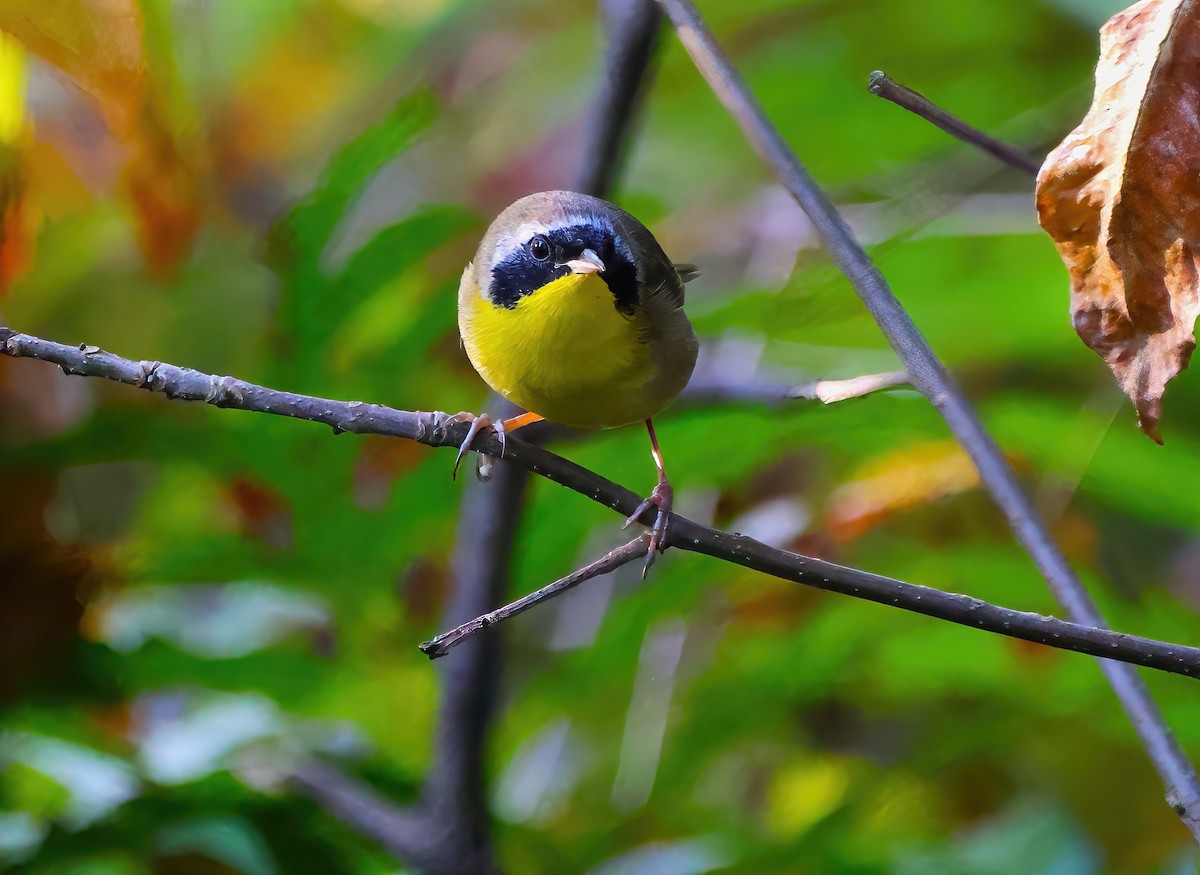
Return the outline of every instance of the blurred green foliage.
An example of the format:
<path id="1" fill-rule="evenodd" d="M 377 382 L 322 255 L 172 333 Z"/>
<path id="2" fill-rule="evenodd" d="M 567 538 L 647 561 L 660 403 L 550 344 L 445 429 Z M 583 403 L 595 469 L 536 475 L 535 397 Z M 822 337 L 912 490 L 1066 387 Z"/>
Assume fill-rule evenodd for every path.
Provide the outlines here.
<path id="1" fill-rule="evenodd" d="M 396 873 L 390 858 L 313 806 L 262 779 L 279 759 L 313 751 L 337 759 L 401 803 L 413 799 L 429 764 L 438 675 L 414 645 L 438 629 L 459 500 L 449 455 L 396 441 L 335 435 L 310 424 L 168 402 L 127 388 L 68 378 L 37 362 L 0 360 L 0 762 L 0 865 L 31 875 Z M 2 320 L 21 331 L 314 393 L 418 409 L 478 409 L 485 394 L 456 343 L 454 288 L 487 220 L 520 193 L 570 184 L 580 155 L 581 122 L 599 77 L 600 41 L 592 4 L 447 0 L 304 0 L 199 4 L 143 1 L 144 51 L 163 128 L 117 133 L 99 105 L 34 55 L 21 55 L 20 129 L 4 143 L 19 170 L 20 195 L 7 201 Z M 1190 872 L 1194 851 L 1093 661 L 794 586 L 689 555 L 667 555 L 645 583 L 630 569 L 514 620 L 488 769 L 499 859 L 509 873 Z M 1138 434 L 1131 409 L 1068 324 L 1066 271 L 1034 222 L 1029 181 L 1003 172 L 865 91 L 867 73 L 881 67 L 981 127 L 1044 148 L 1070 127 L 1086 105 L 1098 26 L 1118 4 L 1086 0 L 751 1 L 700 5 L 787 138 L 845 206 L 916 321 L 971 393 L 1114 626 L 1139 634 L 1189 643 L 1199 604 L 1200 379 L 1186 373 L 1168 393 L 1163 448 Z M 658 426 L 685 513 L 841 562 L 1031 610 L 1054 610 L 1044 585 L 962 463 L 937 415 L 914 392 L 896 391 L 827 407 L 680 406 Z M 654 226 L 668 252 L 705 268 L 688 305 L 723 378 L 842 378 L 896 366 L 876 328 L 669 35 L 618 198 Z M 533 487 L 513 571 L 520 591 L 544 584 L 617 542 L 617 519 L 580 496 L 539 480 Z M 150 136 L 167 138 L 191 181 L 170 211 L 133 203 L 120 166 Z M 641 431 L 627 428 L 561 443 L 561 453 L 637 490 L 653 482 Z M 1200 706 L 1188 679 L 1147 677 L 1184 749 L 1200 757 Z M 195 215 L 197 234 L 163 241 L 148 224 Z M 184 254 L 160 271 L 145 247 L 171 243 Z"/>

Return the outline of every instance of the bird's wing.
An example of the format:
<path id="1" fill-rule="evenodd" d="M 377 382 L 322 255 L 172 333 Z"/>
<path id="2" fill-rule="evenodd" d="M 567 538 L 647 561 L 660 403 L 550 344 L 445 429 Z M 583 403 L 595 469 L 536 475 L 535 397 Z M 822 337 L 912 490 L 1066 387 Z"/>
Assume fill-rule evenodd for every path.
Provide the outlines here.
<path id="1" fill-rule="evenodd" d="M 643 304 L 649 303 L 649 299 L 664 299 L 669 302 L 670 309 L 677 309 L 684 305 L 684 283 L 676 268 L 663 257 L 661 260 L 652 260 L 647 264 L 642 278 Z"/>
<path id="2" fill-rule="evenodd" d="M 674 267 L 681 281 L 685 284 L 697 278 L 701 275 L 701 270 L 697 265 L 689 263 L 675 263 Z"/>

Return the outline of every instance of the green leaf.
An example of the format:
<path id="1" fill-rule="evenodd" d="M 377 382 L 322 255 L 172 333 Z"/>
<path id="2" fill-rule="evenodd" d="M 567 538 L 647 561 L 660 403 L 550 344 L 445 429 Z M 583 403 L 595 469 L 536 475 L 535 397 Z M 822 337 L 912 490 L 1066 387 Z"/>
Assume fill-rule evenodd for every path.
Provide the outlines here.
<path id="1" fill-rule="evenodd" d="M 219 862 L 244 875 L 274 875 L 278 870 L 262 837 L 251 825 L 240 819 L 230 818 L 212 818 L 194 820 L 170 825 L 159 834 L 157 845 L 160 853 L 170 855 L 201 854 L 209 859 Z"/>
<path id="2" fill-rule="evenodd" d="M 337 280 L 339 288 L 339 306 L 345 308 L 364 298 L 364 291 L 392 281 L 399 277 L 428 254 L 470 228 L 474 222 L 474 215 L 454 205 L 430 205 L 413 216 L 383 228 L 350 258 Z M 354 296 L 352 300 L 347 300 L 344 295 Z"/>
<path id="3" fill-rule="evenodd" d="M 368 183 L 384 166 L 406 151 L 417 137 L 434 119 L 436 108 L 434 97 L 428 90 L 420 90 L 403 98 L 386 117 L 348 143 L 328 164 L 317 187 L 295 207 L 283 221 L 283 233 L 301 259 L 317 261 L 345 213 Z"/>
<path id="4" fill-rule="evenodd" d="M 288 357 L 286 372 L 279 377 L 308 391 L 319 391 L 324 351 L 329 333 L 327 319 L 345 310 L 334 294 L 335 285 L 322 266 L 322 257 L 335 231 L 365 187 L 384 166 L 407 150 L 421 131 L 433 120 L 436 108 L 432 93 L 422 89 L 402 99 L 389 115 L 347 144 L 328 164 L 317 187 L 292 210 L 272 231 L 270 243 L 272 265 L 285 281 L 279 326 L 282 350 L 298 354 Z"/>

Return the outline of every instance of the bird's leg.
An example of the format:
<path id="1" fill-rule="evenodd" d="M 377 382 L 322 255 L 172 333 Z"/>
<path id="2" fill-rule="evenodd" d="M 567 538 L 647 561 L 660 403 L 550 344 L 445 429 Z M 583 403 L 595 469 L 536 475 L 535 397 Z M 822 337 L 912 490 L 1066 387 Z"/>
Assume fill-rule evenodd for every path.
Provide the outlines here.
<path id="1" fill-rule="evenodd" d="M 497 434 L 501 444 L 501 455 L 504 451 L 507 433 L 522 427 L 543 420 L 537 413 L 527 412 L 499 421 L 493 421 L 486 412 L 477 416 L 469 412 L 463 411 L 450 418 L 454 422 L 471 422 L 470 426 L 457 455 L 452 474 L 452 479 L 456 479 L 458 469 L 463 458 L 470 448 L 480 430 L 490 428 Z M 484 476 L 484 470 L 481 466 L 476 472 L 480 479 L 490 479 L 490 475 Z"/>
<path id="2" fill-rule="evenodd" d="M 658 482 L 651 493 L 626 520 L 625 527 L 636 521 L 651 506 L 656 507 L 658 512 L 651 530 L 651 536 L 643 571 L 643 579 L 654 561 L 657 553 L 665 549 L 667 526 L 673 503 L 673 490 L 667 476 L 661 451 L 651 419 L 645 421 L 651 444 L 652 455 L 658 472 Z"/>

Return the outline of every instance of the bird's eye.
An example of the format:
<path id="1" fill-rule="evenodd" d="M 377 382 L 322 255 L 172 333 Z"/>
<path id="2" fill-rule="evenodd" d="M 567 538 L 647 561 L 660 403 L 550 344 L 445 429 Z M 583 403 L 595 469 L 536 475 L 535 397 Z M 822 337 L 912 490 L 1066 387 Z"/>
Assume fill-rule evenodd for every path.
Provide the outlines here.
<path id="1" fill-rule="evenodd" d="M 551 256 L 551 247 L 545 237 L 539 235 L 534 237 L 528 245 L 531 255 L 538 261 L 545 261 Z"/>

